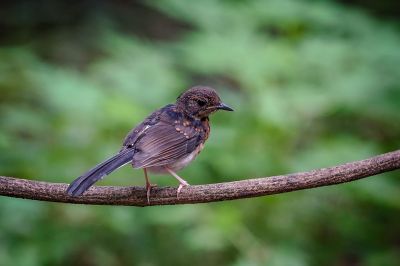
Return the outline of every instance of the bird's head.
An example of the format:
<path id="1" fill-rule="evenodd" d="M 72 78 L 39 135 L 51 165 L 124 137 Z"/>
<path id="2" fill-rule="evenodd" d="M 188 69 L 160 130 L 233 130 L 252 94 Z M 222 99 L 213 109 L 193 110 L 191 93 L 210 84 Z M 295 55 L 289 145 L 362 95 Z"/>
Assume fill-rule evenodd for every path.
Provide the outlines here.
<path id="1" fill-rule="evenodd" d="M 212 113 L 219 110 L 233 111 L 234 110 L 222 102 L 216 91 L 210 87 L 201 86 L 197 86 L 189 89 L 181 94 L 177 99 L 176 104 L 177 108 L 183 111 L 186 115 L 201 119 L 207 117 Z"/>

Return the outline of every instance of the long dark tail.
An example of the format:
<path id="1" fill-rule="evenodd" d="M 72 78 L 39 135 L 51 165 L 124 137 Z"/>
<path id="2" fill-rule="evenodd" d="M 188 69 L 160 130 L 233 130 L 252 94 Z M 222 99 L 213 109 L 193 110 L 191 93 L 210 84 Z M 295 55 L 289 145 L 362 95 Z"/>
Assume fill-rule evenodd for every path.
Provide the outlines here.
<path id="1" fill-rule="evenodd" d="M 96 182 L 101 179 L 105 176 L 132 160 L 134 152 L 134 149 L 130 149 L 128 150 L 124 150 L 103 162 L 99 164 L 72 182 L 67 189 L 67 193 L 71 196 L 79 196 L 87 190 Z"/>

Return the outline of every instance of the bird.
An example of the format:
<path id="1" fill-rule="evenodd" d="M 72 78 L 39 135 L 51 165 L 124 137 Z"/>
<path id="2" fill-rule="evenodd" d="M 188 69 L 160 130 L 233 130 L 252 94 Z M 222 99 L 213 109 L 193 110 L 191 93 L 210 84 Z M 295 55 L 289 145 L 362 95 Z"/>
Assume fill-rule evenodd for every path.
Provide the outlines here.
<path id="1" fill-rule="evenodd" d="M 207 86 L 194 86 L 183 92 L 178 96 L 174 104 L 169 104 L 153 112 L 139 124 L 130 131 L 125 138 L 121 149 L 113 156 L 97 165 L 73 181 L 66 190 L 67 194 L 74 197 L 80 196 L 98 181 L 117 169 L 129 163 L 131 164 L 134 169 L 143 169 L 146 184 L 147 200 L 150 205 L 150 195 L 152 187 L 157 186 L 151 184 L 148 173 L 164 174 L 167 173 L 176 178 L 179 182 L 179 186 L 177 190 L 177 197 L 184 186 L 189 186 L 189 183 L 179 176 L 176 172 L 182 169 L 195 159 L 197 155 L 201 152 L 210 133 L 209 115 L 219 110 L 234 111 L 231 107 L 222 102 L 215 89 Z"/>

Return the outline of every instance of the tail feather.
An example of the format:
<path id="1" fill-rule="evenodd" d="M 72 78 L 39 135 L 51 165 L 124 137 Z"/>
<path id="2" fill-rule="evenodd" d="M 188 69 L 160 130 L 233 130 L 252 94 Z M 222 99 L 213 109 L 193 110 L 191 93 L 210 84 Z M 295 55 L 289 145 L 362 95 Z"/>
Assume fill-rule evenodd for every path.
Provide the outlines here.
<path id="1" fill-rule="evenodd" d="M 96 182 L 101 179 L 105 176 L 132 160 L 134 152 L 133 148 L 132 150 L 126 150 L 119 153 L 99 164 L 72 182 L 67 189 L 67 193 L 71 196 L 78 196 L 82 194 L 92 186 Z"/>

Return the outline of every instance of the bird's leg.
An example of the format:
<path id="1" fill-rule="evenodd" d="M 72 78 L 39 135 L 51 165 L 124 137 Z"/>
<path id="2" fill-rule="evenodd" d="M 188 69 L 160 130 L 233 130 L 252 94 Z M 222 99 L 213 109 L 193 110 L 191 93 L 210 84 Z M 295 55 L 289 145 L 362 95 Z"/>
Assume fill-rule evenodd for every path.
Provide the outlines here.
<path id="1" fill-rule="evenodd" d="M 173 171 L 169 168 L 165 166 L 165 169 L 180 182 L 180 184 L 177 190 L 177 194 L 178 196 L 180 192 L 183 187 L 188 186 L 189 186 L 189 183 L 183 179 Z"/>
<path id="2" fill-rule="evenodd" d="M 146 181 L 147 198 L 148 204 L 150 204 L 150 195 L 151 189 L 152 187 L 156 187 L 158 185 L 154 185 L 150 183 L 147 173 L 147 169 L 145 168 L 143 168 L 144 173 Z"/>

